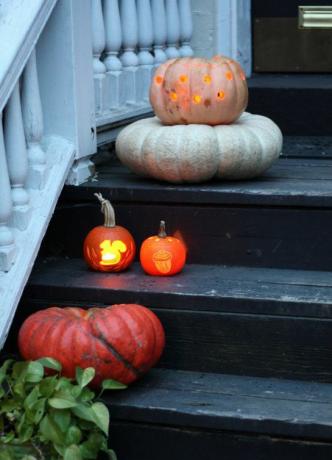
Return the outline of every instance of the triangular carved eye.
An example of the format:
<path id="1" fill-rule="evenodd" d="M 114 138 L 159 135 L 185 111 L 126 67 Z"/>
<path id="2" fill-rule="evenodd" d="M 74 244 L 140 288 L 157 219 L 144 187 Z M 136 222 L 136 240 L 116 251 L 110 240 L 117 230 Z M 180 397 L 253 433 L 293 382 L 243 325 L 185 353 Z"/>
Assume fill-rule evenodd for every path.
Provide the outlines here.
<path id="1" fill-rule="evenodd" d="M 222 91 L 219 91 L 217 94 L 217 98 L 220 100 L 224 99 L 225 95 L 226 94 Z"/>

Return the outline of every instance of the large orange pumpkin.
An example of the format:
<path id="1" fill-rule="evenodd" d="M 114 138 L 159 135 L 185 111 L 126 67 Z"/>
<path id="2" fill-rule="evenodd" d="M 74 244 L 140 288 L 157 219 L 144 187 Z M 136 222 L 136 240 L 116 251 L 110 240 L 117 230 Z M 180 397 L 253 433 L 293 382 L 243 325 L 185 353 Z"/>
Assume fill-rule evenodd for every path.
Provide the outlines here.
<path id="1" fill-rule="evenodd" d="M 183 242 L 178 238 L 167 235 L 165 229 L 165 221 L 161 221 L 158 235 L 152 236 L 143 241 L 140 251 L 140 258 L 141 266 L 147 274 L 158 276 L 170 276 L 179 273 L 184 267 L 186 259 L 186 248 Z"/>
<path id="2" fill-rule="evenodd" d="M 101 203 L 101 209 L 105 216 L 104 225 L 93 228 L 86 237 L 83 246 L 83 250 L 84 258 L 87 263 L 92 269 L 100 271 L 115 272 L 125 270 L 134 260 L 136 250 L 136 246 L 133 238 L 129 231 L 123 227 L 115 224 L 115 216 L 113 208 L 108 200 L 104 199 L 101 194 L 96 193 L 95 195 Z"/>
<path id="3" fill-rule="evenodd" d="M 157 316 L 146 307 L 134 304 L 120 304 L 102 308 L 91 308 L 87 310 L 76 307 L 52 307 L 34 313 L 25 320 L 19 332 L 18 343 L 21 355 L 27 360 L 33 360 L 47 356 L 58 360 L 63 366 L 63 374 L 68 377 L 74 377 L 76 365 L 82 368 L 94 367 L 96 372 L 92 385 L 97 386 L 105 379 L 111 378 L 126 384 L 131 383 L 150 369 L 159 359 L 164 348 L 165 340 L 163 328 Z"/>
<path id="4" fill-rule="evenodd" d="M 239 63 L 229 58 L 222 56 L 216 56 L 209 60 L 201 58 L 184 58 L 168 60 L 157 68 L 150 87 L 150 98 L 151 104 L 158 118 L 165 124 L 206 124 L 210 125 L 229 124 L 235 121 L 246 108 L 248 100 L 248 91 L 245 74 Z"/>

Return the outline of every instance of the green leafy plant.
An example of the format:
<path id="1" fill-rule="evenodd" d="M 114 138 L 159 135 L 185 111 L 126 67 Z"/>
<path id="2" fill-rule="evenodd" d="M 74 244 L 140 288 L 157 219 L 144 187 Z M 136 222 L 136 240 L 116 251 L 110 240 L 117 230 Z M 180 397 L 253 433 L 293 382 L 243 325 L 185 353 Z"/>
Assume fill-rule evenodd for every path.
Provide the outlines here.
<path id="1" fill-rule="evenodd" d="M 109 413 L 107 408 L 99 399 L 104 389 L 122 389 L 127 386 L 112 380 L 104 380 L 100 394 L 96 395 L 87 385 L 94 379 L 95 372 L 94 368 L 76 369 L 76 379 L 71 379 L 61 376 L 61 363 L 51 358 L 43 358 L 36 361 L 24 361 L 6 360 L 0 368 L 0 460 L 56 460 L 60 459 L 69 460 L 97 459 L 101 453 L 109 459 L 115 460 L 116 456 L 113 450 L 107 448 L 107 442 L 109 423 Z M 52 374 L 47 375 L 45 368 L 52 369 Z"/>

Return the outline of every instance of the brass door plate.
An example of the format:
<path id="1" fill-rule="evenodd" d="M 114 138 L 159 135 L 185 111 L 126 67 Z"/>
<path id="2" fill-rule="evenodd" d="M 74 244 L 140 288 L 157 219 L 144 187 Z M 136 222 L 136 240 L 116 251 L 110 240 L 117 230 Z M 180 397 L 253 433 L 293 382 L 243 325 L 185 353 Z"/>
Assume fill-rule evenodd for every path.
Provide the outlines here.
<path id="1" fill-rule="evenodd" d="M 299 29 L 332 29 L 332 5 L 330 6 L 298 6 L 298 25 Z"/>

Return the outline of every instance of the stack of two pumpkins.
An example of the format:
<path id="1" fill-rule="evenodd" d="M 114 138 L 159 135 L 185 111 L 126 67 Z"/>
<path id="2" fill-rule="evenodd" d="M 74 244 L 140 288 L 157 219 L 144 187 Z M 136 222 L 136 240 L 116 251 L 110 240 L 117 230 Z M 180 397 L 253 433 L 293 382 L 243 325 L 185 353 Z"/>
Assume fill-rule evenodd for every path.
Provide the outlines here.
<path id="1" fill-rule="evenodd" d="M 144 177 L 150 177 L 174 183 L 207 181 L 213 178 L 228 179 L 246 179 L 255 177 L 261 174 L 279 157 L 282 146 L 282 135 L 275 123 L 265 117 L 244 112 L 248 101 L 248 89 L 245 74 L 239 63 L 225 56 L 216 56 L 209 60 L 198 58 L 184 58 L 168 60 L 156 69 L 150 88 L 150 100 L 157 117 L 143 119 L 129 125 L 122 130 L 116 141 L 116 151 L 120 160 L 134 172 Z"/>

